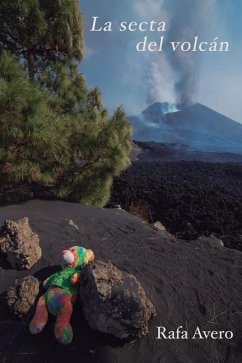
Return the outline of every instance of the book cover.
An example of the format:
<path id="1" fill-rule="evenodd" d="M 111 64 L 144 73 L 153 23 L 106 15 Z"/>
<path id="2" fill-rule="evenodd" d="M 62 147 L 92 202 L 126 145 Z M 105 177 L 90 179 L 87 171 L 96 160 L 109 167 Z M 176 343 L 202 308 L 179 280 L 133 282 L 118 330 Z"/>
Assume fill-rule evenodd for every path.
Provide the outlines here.
<path id="1" fill-rule="evenodd" d="M 241 42 L 242 6 L 239 0 L 136 0 L 130 1 L 92 0 L 88 1 L 60 0 L 0 1 L 0 323 L 0 362 L 23 362 L 148 363 L 242 363 L 242 111 L 241 73 L 242 50 Z"/>

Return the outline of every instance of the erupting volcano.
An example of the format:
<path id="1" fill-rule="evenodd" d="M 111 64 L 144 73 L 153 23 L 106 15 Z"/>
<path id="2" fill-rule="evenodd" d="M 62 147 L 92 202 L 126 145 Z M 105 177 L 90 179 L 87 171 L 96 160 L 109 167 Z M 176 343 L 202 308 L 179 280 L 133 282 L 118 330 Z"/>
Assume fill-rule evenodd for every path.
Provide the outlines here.
<path id="1" fill-rule="evenodd" d="M 182 145 L 193 151 L 223 153 L 227 153 L 242 154 L 242 125 L 235 121 L 199 103 L 194 104 L 181 110 L 177 110 L 176 105 L 167 103 L 162 103 L 156 102 L 143 111 L 141 114 L 128 117 L 134 129 L 133 139 L 137 141 L 154 141 L 159 143 L 174 144 Z"/>

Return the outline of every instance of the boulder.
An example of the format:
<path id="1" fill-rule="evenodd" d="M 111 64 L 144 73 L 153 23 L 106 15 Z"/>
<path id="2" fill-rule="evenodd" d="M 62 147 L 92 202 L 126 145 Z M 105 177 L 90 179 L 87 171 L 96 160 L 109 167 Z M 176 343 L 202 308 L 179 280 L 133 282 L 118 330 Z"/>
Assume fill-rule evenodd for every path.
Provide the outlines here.
<path id="1" fill-rule="evenodd" d="M 8 288 L 7 293 L 7 304 L 10 310 L 11 315 L 15 317 L 21 318 L 25 316 L 28 312 L 31 307 L 34 303 L 37 296 L 39 292 L 39 283 L 38 279 L 32 276 L 28 276 L 16 281 L 14 286 Z"/>
<path id="2" fill-rule="evenodd" d="M 162 234 L 163 234 L 164 237 L 171 237 L 171 234 L 167 231 L 165 227 L 161 222 L 158 221 L 154 223 L 153 226 L 155 229 L 156 230 L 160 232 Z"/>
<path id="3" fill-rule="evenodd" d="M 162 223 L 158 221 L 154 223 L 154 227 L 158 230 L 162 232 L 165 232 L 166 230 L 166 229 Z"/>
<path id="4" fill-rule="evenodd" d="M 194 242 L 198 244 L 205 244 L 217 247 L 224 247 L 224 244 L 222 240 L 212 235 L 208 236 L 210 237 L 205 236 L 201 236 L 197 238 Z"/>
<path id="5" fill-rule="evenodd" d="M 125 340 L 131 339 L 143 336 L 148 333 L 148 322 L 151 317 L 156 315 L 156 311 L 153 305 L 146 295 L 141 285 L 133 275 L 122 272 L 110 262 L 96 261 L 95 264 L 86 266 L 83 270 L 80 289 L 80 297 L 83 308 L 84 315 L 90 327 L 96 331 L 108 334 L 120 339 Z"/>
<path id="6" fill-rule="evenodd" d="M 29 220 L 26 216 L 16 222 L 10 220 L 6 220 L 0 230 L 0 252 L 6 255 L 11 267 L 20 270 L 29 269 L 40 259 L 42 254 L 41 249 L 39 245 L 39 239 L 38 235 L 33 232 L 29 224 Z"/>

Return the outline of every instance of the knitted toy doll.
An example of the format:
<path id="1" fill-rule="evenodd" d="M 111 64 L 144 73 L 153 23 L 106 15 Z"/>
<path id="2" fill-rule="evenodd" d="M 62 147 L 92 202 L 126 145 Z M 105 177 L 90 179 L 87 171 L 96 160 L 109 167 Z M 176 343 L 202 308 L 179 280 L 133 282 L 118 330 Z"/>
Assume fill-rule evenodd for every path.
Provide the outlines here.
<path id="1" fill-rule="evenodd" d="M 54 330 L 55 336 L 58 341 L 64 344 L 68 344 L 72 341 L 73 333 L 70 321 L 73 309 L 73 306 L 77 298 L 80 278 L 80 271 L 83 266 L 94 259 L 94 254 L 92 250 L 78 246 L 74 246 L 67 250 L 64 250 L 62 254 L 63 258 L 63 265 L 62 270 L 52 275 L 44 281 L 43 286 L 48 290 L 38 301 L 35 315 L 30 324 L 29 329 L 32 334 L 40 333 L 44 328 L 48 320 L 48 311 L 53 315 L 57 317 Z"/>

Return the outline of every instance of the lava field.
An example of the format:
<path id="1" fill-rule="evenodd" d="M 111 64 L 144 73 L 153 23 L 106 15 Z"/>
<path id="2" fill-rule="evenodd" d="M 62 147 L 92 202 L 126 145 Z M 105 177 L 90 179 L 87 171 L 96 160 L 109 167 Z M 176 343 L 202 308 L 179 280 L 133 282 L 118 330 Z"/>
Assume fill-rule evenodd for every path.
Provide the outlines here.
<path id="1" fill-rule="evenodd" d="M 145 162 L 137 161 L 118 178 L 114 181 L 110 205 L 117 204 L 128 211 L 152 222 L 160 221 L 170 233 L 181 239 L 192 240 L 202 235 L 208 236 L 213 235 L 222 239 L 226 247 L 242 250 L 242 163 L 206 163 L 197 161 L 161 162 Z"/>

